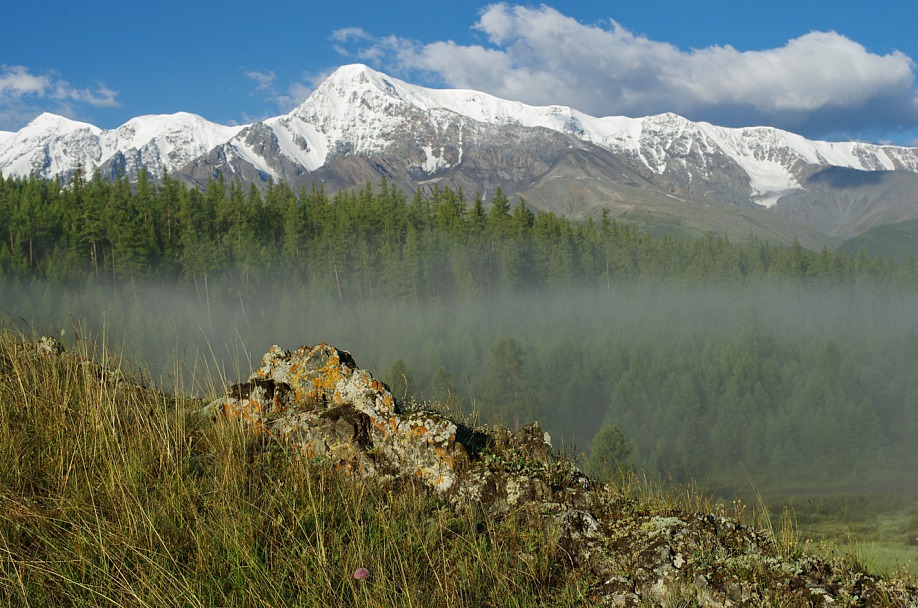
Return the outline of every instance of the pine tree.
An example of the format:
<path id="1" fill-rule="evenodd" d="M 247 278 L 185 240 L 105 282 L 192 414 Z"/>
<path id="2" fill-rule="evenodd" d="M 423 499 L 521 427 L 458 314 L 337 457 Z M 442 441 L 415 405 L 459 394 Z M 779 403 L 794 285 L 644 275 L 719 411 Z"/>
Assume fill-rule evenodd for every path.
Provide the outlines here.
<path id="1" fill-rule="evenodd" d="M 413 375 L 407 364 L 402 360 L 398 358 L 392 365 L 386 373 L 384 377 L 384 381 L 395 398 L 402 402 L 414 397 L 414 380 Z"/>
<path id="2" fill-rule="evenodd" d="M 532 413 L 538 410 L 534 391 L 530 385 L 524 369 L 523 350 L 514 338 L 497 340 L 492 347 L 490 361 L 485 387 L 485 398 L 490 407 L 515 428 L 532 417 Z"/>
<path id="3" fill-rule="evenodd" d="M 609 480 L 617 477 L 633 468 L 634 449 L 617 426 L 613 425 L 606 425 L 597 434 L 591 442 L 587 458 L 584 463 L 584 467 L 587 473 L 603 480 Z"/>

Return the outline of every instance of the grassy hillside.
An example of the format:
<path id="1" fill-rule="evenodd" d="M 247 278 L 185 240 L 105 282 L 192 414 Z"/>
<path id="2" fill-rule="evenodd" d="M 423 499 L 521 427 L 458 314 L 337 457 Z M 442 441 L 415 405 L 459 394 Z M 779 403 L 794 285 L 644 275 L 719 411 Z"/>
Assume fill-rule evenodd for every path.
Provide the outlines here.
<path id="1" fill-rule="evenodd" d="M 548 520 L 527 509 L 492 518 L 474 506 L 458 510 L 410 483 L 384 484 L 347 477 L 321 461 L 303 460 L 226 420 L 208 421 L 197 414 L 205 401 L 171 396 L 145 386 L 142 376 L 93 341 L 82 341 L 74 354 L 62 353 L 7 331 L 0 333 L 0 499 L 0 603 L 15 606 L 596 606 L 596 576 L 583 564 L 573 563 Z M 764 563 L 786 563 L 789 573 L 801 568 L 822 577 L 840 598 L 868 592 L 858 564 L 847 555 L 835 566 L 813 561 L 789 521 L 772 526 L 763 510 L 714 503 L 692 492 L 662 493 L 632 479 L 608 487 L 615 523 L 630 535 L 629 548 L 660 534 L 659 525 L 706 519 L 690 513 L 727 514 L 765 525 Z M 783 594 L 768 585 L 789 584 L 787 593 L 810 593 L 792 577 L 775 581 L 759 566 L 742 567 L 719 553 L 703 551 L 685 558 L 693 568 L 705 568 L 712 587 L 728 576 L 764 593 Z M 663 605 L 709 605 L 704 587 L 674 589 Z M 643 555 L 620 549 L 620 580 L 639 580 Z M 894 588 L 901 583 L 883 583 L 870 605 L 898 605 Z M 354 578 L 359 568 L 367 568 L 371 578 Z M 792 600 L 779 605 L 806 605 Z"/>
<path id="2" fill-rule="evenodd" d="M 911 220 L 898 223 L 880 226 L 867 231 L 842 243 L 837 249 L 848 253 L 856 254 L 862 250 L 873 256 L 880 255 L 904 262 L 907 258 L 918 259 L 918 220 Z"/>
<path id="3" fill-rule="evenodd" d="M 570 605 L 582 598 L 583 583 L 542 527 L 530 528 L 524 518 L 487 519 L 473 509 L 453 513 L 410 485 L 398 487 L 355 482 L 329 467 L 293 458 L 284 450 L 260 450 L 259 441 L 234 423 L 205 423 L 195 413 L 204 402 L 177 398 L 135 384 L 134 376 L 106 370 L 119 368 L 119 362 L 94 344 L 84 343 L 78 356 L 50 357 L 13 334 L 0 333 L 0 456 L 5 464 L 0 471 L 0 604 L 11 606 L 467 606 L 500 605 L 509 597 L 516 606 Z M 371 580 L 356 580 L 352 574 L 362 566 L 372 571 Z M 97 357 L 105 366 L 88 365 L 83 357 Z"/>

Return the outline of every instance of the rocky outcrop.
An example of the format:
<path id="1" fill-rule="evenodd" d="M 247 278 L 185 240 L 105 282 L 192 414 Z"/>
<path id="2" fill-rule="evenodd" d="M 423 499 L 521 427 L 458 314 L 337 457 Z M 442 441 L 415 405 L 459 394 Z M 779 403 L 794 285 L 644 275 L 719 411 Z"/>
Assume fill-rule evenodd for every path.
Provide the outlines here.
<path id="1" fill-rule="evenodd" d="M 399 404 L 385 385 L 374 379 L 368 371 L 358 368 L 350 354 L 325 344 L 289 351 L 274 345 L 263 357 L 261 366 L 251 374 L 246 383 L 233 385 L 225 396 L 210 403 L 203 411 L 206 416 L 221 415 L 246 422 L 254 433 L 265 435 L 310 458 L 324 459 L 343 472 L 386 480 L 410 478 L 420 482 L 425 488 L 458 504 L 473 501 L 500 513 L 535 499 L 551 496 L 552 490 L 545 478 L 553 467 L 557 480 L 582 485 L 587 479 L 570 463 L 553 457 L 549 438 L 535 423 L 514 434 L 506 430 L 487 433 L 453 421 L 437 411 Z M 516 466 L 497 471 L 494 452 L 515 460 Z"/>
<path id="2" fill-rule="evenodd" d="M 245 384 L 234 385 L 227 396 L 210 404 L 207 410 L 245 421 L 251 425 L 253 432 L 266 434 L 311 458 L 327 459 L 342 470 L 364 476 L 394 477 L 412 475 L 437 492 L 447 492 L 456 486 L 460 469 L 468 460 L 467 450 L 457 440 L 457 425 L 436 412 L 402 411 L 387 388 L 364 370 L 358 368 L 349 353 L 321 344 L 314 347 L 302 347 L 292 352 L 274 346 L 263 358 L 262 363 Z"/>
<path id="3" fill-rule="evenodd" d="M 595 483 L 552 449 L 550 437 L 535 422 L 513 433 L 503 427 L 475 428 L 429 409 L 397 402 L 385 385 L 357 366 L 350 353 L 322 344 L 290 351 L 273 346 L 246 382 L 232 386 L 226 395 L 205 406 L 203 414 L 239 420 L 253 432 L 313 459 L 328 463 L 349 475 L 391 483 L 413 482 L 458 509 L 472 504 L 494 518 L 512 511 L 552 531 L 555 544 L 568 567 L 581 570 L 594 582 L 588 595 L 596 606 L 693 605 L 718 607 L 752 605 L 815 606 L 918 606 L 918 589 L 864 573 L 848 563 L 823 561 L 806 555 L 797 548 L 778 545 L 775 539 L 724 514 L 681 512 L 665 502 L 640 500 L 616 485 Z"/>

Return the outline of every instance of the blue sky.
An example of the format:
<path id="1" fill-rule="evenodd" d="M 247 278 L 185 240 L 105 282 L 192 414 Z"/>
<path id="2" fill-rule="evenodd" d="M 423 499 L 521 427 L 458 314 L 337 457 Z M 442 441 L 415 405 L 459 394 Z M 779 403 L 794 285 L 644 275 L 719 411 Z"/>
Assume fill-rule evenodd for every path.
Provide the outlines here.
<path id="1" fill-rule="evenodd" d="M 918 2 L 907 0 L 869 4 L 855 1 L 681 2 L 659 0 L 526 4 L 404 2 L 201 2 L 165 0 L 155 3 L 93 1 L 68 3 L 34 0 L 5 6 L 0 44 L 0 130 L 17 130 L 43 110 L 113 128 L 138 115 L 190 111 L 222 124 L 241 124 L 289 111 L 337 66 L 359 61 L 418 85 L 472 88 L 534 104 L 564 103 L 592 114 L 637 116 L 672 111 L 693 119 L 731 126 L 773 125 L 817 138 L 864 140 L 918 145 L 918 89 L 916 85 Z"/>

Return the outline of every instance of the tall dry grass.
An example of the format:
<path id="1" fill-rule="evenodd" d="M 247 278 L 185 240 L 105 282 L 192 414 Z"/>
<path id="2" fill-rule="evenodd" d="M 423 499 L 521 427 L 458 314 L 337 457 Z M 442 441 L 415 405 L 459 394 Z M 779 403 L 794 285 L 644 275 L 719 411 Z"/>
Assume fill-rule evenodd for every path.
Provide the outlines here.
<path id="1" fill-rule="evenodd" d="M 195 413 L 204 404 L 143 387 L 140 377 L 98 343 L 86 339 L 75 347 L 75 356 L 42 357 L 24 336 L 0 329 L 0 604 L 12 606 L 535 606 L 580 604 L 584 583 L 553 543 L 553 531 L 520 513 L 494 522 L 472 507 L 458 513 L 408 483 L 388 486 L 346 477 L 321 462 L 307 462 L 252 435 L 233 422 L 204 420 Z M 369 580 L 355 580 L 352 573 L 361 566 L 373 573 Z"/>

